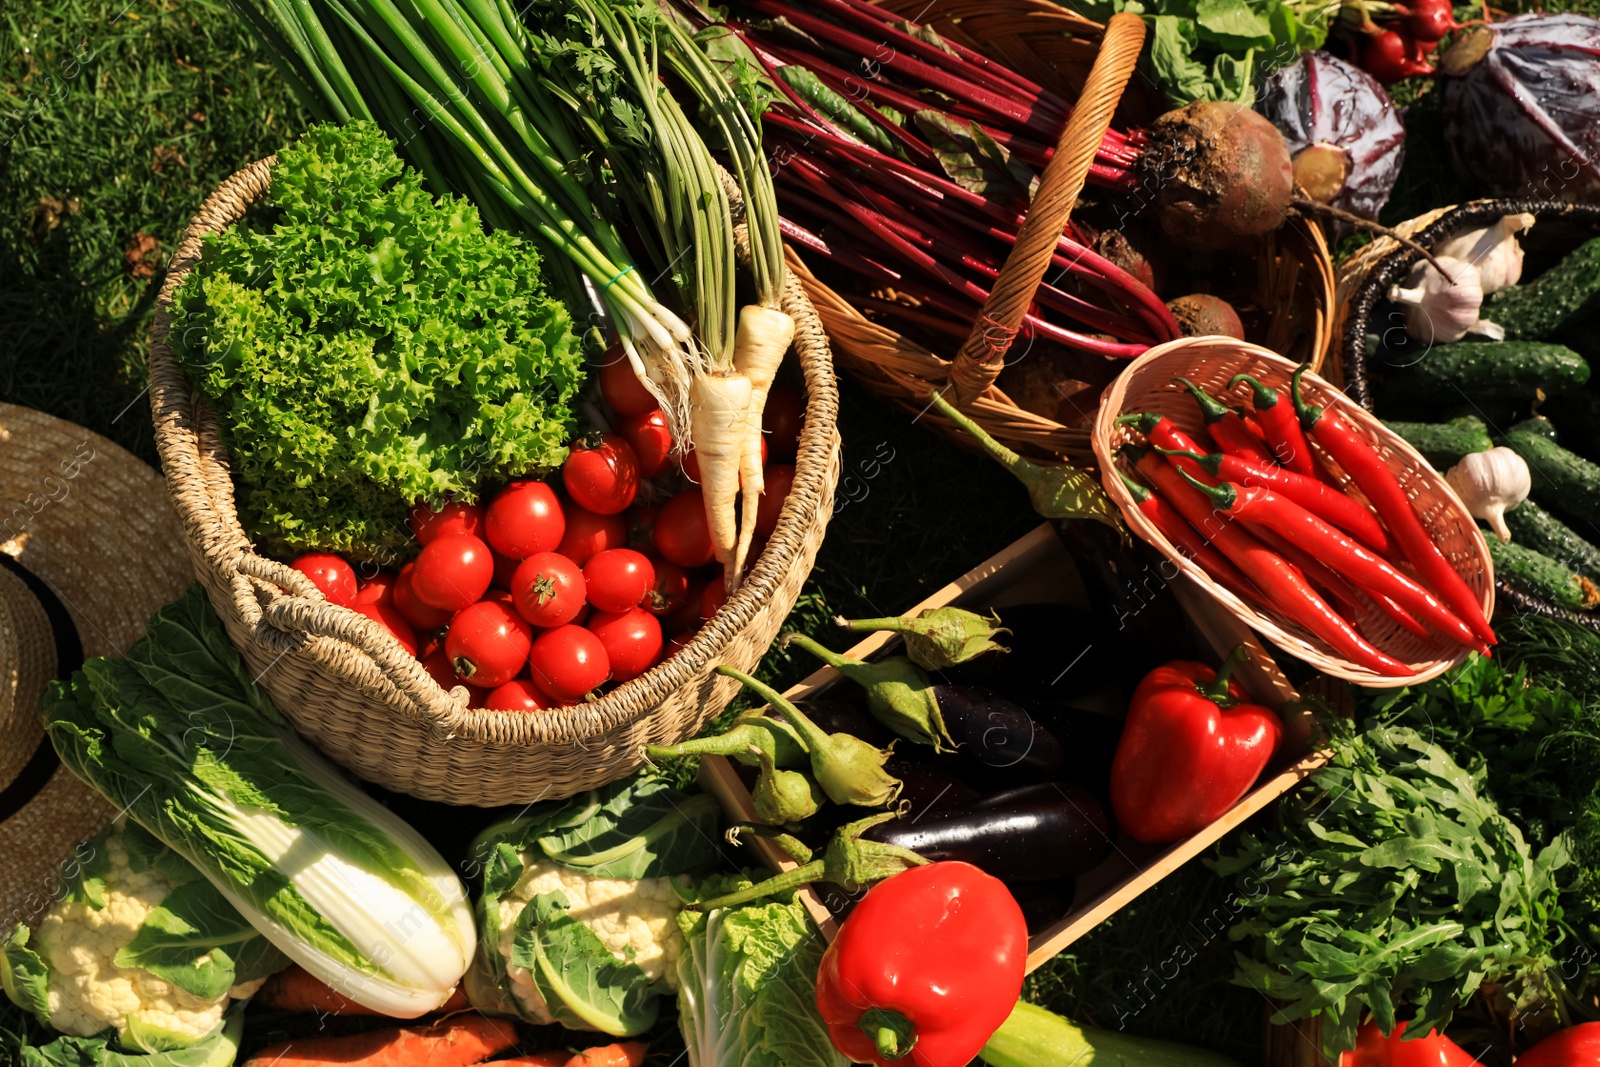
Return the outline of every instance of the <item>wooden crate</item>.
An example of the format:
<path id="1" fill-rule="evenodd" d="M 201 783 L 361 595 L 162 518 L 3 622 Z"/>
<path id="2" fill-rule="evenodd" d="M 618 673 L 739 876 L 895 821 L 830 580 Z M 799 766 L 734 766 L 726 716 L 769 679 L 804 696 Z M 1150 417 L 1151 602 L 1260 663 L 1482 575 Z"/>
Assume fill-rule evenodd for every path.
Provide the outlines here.
<path id="1" fill-rule="evenodd" d="M 1284 722 L 1292 758 L 1270 767 L 1261 781 L 1221 819 L 1189 839 L 1170 845 L 1148 846 L 1120 838 L 1110 857 L 1078 880 L 1071 908 L 1059 921 L 1030 939 L 1027 970 L 1032 971 L 1258 811 L 1270 804 L 1326 760 L 1326 753 L 1306 753 L 1310 719 L 1302 716 Z M 1082 606 L 1087 598 L 1072 563 L 1052 528 L 1046 523 L 911 608 L 906 613 L 947 605 L 1004 609 L 1005 604 L 1056 600 Z M 1236 675 L 1255 700 L 1277 709 L 1298 695 L 1251 632 L 1173 569 L 1172 584 L 1196 634 L 1219 662 L 1234 648 L 1243 643 L 1253 651 Z M 749 793 L 735 766 L 725 758 L 709 757 L 701 760 L 701 783 L 719 799 L 732 820 L 746 823 L 753 819 Z M 832 668 L 824 667 L 784 693 L 791 700 L 816 697 L 842 677 Z M 864 660 L 900 644 L 898 635 L 874 632 L 844 653 Z M 831 940 L 837 928 L 831 913 L 812 889 L 804 890 L 801 896 L 825 936 Z M 767 865 L 779 871 L 794 867 L 793 861 L 769 842 L 755 837 L 750 842 Z"/>

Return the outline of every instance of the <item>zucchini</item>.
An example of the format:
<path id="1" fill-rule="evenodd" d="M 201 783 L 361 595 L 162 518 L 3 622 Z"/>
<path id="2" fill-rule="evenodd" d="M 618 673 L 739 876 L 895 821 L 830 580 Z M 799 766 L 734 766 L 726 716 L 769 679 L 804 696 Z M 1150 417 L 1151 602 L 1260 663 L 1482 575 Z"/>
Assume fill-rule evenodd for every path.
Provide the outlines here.
<path id="1" fill-rule="evenodd" d="M 1412 365 L 1391 370 L 1385 375 L 1386 394 L 1403 401 L 1425 404 L 1467 397 L 1527 404 L 1539 399 L 1540 394 L 1554 395 L 1583 386 L 1589 378 L 1590 366 L 1578 354 L 1563 346 L 1541 342 L 1464 341 L 1432 347 Z"/>
<path id="2" fill-rule="evenodd" d="M 1484 302 L 1481 312 L 1483 318 L 1505 328 L 1507 339 L 1516 341 L 1548 338 L 1556 332 L 1580 321 L 1600 307 L 1600 238 L 1595 238 L 1578 247 L 1557 264 L 1526 285 L 1514 286 L 1495 293 Z"/>
<path id="3" fill-rule="evenodd" d="M 1050 1011 L 1020 1000 L 1006 1021 L 993 1034 L 978 1055 L 992 1067 L 1239 1067 L 1237 1060 L 1209 1050 L 1168 1041 L 1134 1036 L 1121 1031 L 1101 1030 L 1076 1025 Z"/>
<path id="4" fill-rule="evenodd" d="M 1600 467 L 1560 446 L 1553 438 L 1526 423 L 1516 425 L 1507 433 L 1504 442 L 1527 461 L 1532 477 L 1532 496 L 1537 501 L 1585 522 L 1600 523 Z"/>
<path id="5" fill-rule="evenodd" d="M 1441 470 L 1453 464 L 1465 455 L 1490 449 L 1493 445 L 1484 422 L 1476 416 L 1465 416 L 1441 423 L 1386 422 L 1387 427 L 1416 448 L 1432 465 Z"/>
<path id="6" fill-rule="evenodd" d="M 1589 575 L 1600 575 L 1600 550 L 1532 500 L 1525 500 L 1504 514 L 1505 521 L 1515 542 L 1557 560 L 1576 572 Z"/>
<path id="7" fill-rule="evenodd" d="M 1600 603 L 1600 589 L 1590 579 L 1578 574 L 1558 560 L 1514 542 L 1502 543 L 1495 536 L 1486 538 L 1497 578 L 1526 593 L 1571 611 L 1588 611 Z"/>

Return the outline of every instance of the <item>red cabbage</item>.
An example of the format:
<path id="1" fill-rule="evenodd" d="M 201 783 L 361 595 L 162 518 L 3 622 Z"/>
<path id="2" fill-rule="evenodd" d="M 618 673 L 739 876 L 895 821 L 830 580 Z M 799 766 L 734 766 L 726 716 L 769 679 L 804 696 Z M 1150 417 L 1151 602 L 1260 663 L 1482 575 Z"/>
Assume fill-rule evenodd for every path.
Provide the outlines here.
<path id="1" fill-rule="evenodd" d="M 1295 181 L 1313 198 L 1373 220 L 1391 193 L 1403 162 L 1405 131 L 1393 102 L 1378 81 L 1360 68 L 1323 51 L 1303 53 L 1297 60 L 1273 72 L 1264 82 L 1254 107 L 1282 133 L 1294 158 Z"/>
<path id="2" fill-rule="evenodd" d="M 1445 137 L 1454 163 L 1496 196 L 1569 200 L 1593 199 L 1600 195 L 1600 19 L 1572 14 L 1519 15 L 1463 34 L 1440 61 Z"/>

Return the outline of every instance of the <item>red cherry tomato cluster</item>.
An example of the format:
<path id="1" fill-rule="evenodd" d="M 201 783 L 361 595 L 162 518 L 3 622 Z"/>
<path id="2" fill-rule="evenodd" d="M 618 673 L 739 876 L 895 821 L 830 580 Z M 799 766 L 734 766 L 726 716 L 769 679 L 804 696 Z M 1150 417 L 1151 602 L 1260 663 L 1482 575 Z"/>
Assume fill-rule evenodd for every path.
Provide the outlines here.
<path id="1" fill-rule="evenodd" d="M 408 519 L 419 553 L 397 571 L 379 570 L 359 581 L 351 563 L 331 553 L 307 553 L 292 563 L 333 603 L 354 609 L 386 627 L 444 689 L 466 686 L 472 708 L 532 712 L 578 703 L 605 686 L 631 680 L 677 652 L 726 600 L 722 570 L 714 565 L 710 534 L 690 455 L 686 468 L 672 458 L 673 443 L 657 403 L 617 352 L 599 371 L 599 388 L 620 432 L 590 435 L 574 443 L 558 480 L 514 479 L 481 505 L 450 501 L 436 510 L 419 502 Z M 765 407 L 766 446 L 773 462 L 766 469 L 757 525 L 760 538 L 771 536 L 792 482 L 804 406 L 798 393 L 775 386 Z"/>

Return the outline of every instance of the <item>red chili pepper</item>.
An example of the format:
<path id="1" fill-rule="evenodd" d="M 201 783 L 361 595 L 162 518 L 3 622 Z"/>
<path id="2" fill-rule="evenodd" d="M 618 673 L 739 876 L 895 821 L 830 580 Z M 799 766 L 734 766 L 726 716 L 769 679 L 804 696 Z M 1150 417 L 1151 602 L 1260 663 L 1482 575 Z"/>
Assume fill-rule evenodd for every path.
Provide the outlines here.
<path id="1" fill-rule="evenodd" d="M 1516 1059 L 1516 1067 L 1589 1067 L 1600 1062 L 1600 1022 L 1589 1022 L 1557 1031 L 1535 1045 Z"/>
<path id="2" fill-rule="evenodd" d="M 1142 514 L 1186 557 L 1193 561 L 1212 578 L 1242 599 L 1271 611 L 1273 605 L 1244 576 L 1235 565 L 1201 537 L 1183 516 L 1167 501 L 1119 470 L 1119 474 Z"/>
<path id="3" fill-rule="evenodd" d="M 1434 635 L 1424 626 L 1391 599 L 1377 594 L 1369 594 L 1369 599 L 1386 615 L 1413 635 L 1430 642 L 1434 641 Z"/>
<path id="4" fill-rule="evenodd" d="M 1250 531 L 1270 549 L 1276 552 L 1297 569 L 1316 590 L 1346 618 L 1353 621 L 1363 608 L 1358 591 L 1329 566 L 1269 528 L 1259 526 Z"/>
<path id="5" fill-rule="evenodd" d="M 1194 397 L 1202 412 L 1208 430 L 1222 451 L 1268 464 L 1276 464 L 1276 460 L 1265 444 L 1255 436 L 1239 414 L 1211 396 L 1186 378 L 1174 377 L 1171 382 L 1183 384 Z"/>
<path id="6" fill-rule="evenodd" d="M 1215 514 L 1215 505 L 1173 467 L 1152 453 L 1138 460 L 1137 470 L 1190 521 L 1193 526 L 1226 556 L 1275 604 L 1276 611 L 1299 623 L 1346 658 L 1378 674 L 1400 677 L 1414 673 L 1408 667 L 1372 646 L 1347 621 L 1332 609 L 1281 556 L 1265 547 L 1238 524 Z"/>
<path id="7" fill-rule="evenodd" d="M 1146 437 L 1154 447 L 1178 451 L 1202 453 L 1207 451 L 1192 437 L 1182 430 L 1167 416 L 1152 412 L 1126 414 L 1119 417 L 1117 423 L 1123 425 L 1131 425 Z M 1198 465 L 1187 467 L 1180 463 L 1180 467 L 1198 476 L 1201 472 Z"/>
<path id="8" fill-rule="evenodd" d="M 1110 794 L 1118 825 L 1137 841 L 1152 844 L 1181 840 L 1217 821 L 1247 792 L 1269 762 L 1281 739 L 1282 723 L 1268 707 L 1249 703 L 1246 693 L 1230 676 L 1248 651 L 1240 645 L 1217 671 L 1199 662 L 1177 661 L 1158 667 L 1142 679 L 1132 697 L 1110 772 Z"/>
<path id="9" fill-rule="evenodd" d="M 1157 448 L 1170 459 L 1180 457 L 1192 461 L 1212 479 L 1197 479 L 1212 485 L 1217 478 L 1230 482 L 1267 488 L 1299 505 L 1331 524 L 1358 538 L 1378 553 L 1388 556 L 1396 551 L 1394 544 L 1370 510 L 1338 489 L 1319 480 L 1282 468 L 1222 453 L 1206 455 Z"/>
<path id="10" fill-rule="evenodd" d="M 1021 992 L 1027 952 L 1027 929 L 1021 909 L 1003 883 L 967 862 L 944 861 L 911 868 L 874 885 L 849 915 L 823 957 L 816 983 L 816 1004 L 836 1049 L 854 1062 L 889 1067 L 965 1067 L 1010 1014 Z"/>
<path id="11" fill-rule="evenodd" d="M 1248 381 L 1252 389 L 1254 409 L 1267 443 L 1278 463 L 1292 471 L 1313 479 L 1319 475 L 1313 454 L 1295 415 L 1292 404 L 1285 402 L 1278 391 L 1267 386 L 1250 374 L 1239 374 L 1229 381 L 1229 389 L 1233 388 L 1241 381 Z"/>
<path id="12" fill-rule="evenodd" d="M 1369 501 L 1423 581 L 1485 645 L 1494 645 L 1497 640 L 1476 596 L 1434 542 L 1402 487 L 1378 453 L 1341 417 L 1323 407 L 1307 406 L 1300 393 L 1300 380 L 1307 367 L 1297 368 L 1291 382 L 1292 398 L 1303 427 L 1351 477 Z"/>
<path id="13" fill-rule="evenodd" d="M 1385 1036 L 1370 1018 L 1358 1030 L 1356 1047 L 1341 1054 L 1340 1067 L 1476 1067 L 1477 1059 L 1446 1037 L 1431 1030 L 1425 1037 L 1408 1040 L 1402 1039 L 1407 1023 L 1399 1022 L 1390 1034 Z M 1571 1061 L 1571 1067 L 1581 1062 L 1587 1067 L 1593 1060 Z M 1527 1057 L 1518 1057 L 1518 1067 L 1522 1067 Z M 1542 1067 L 1553 1067 L 1552 1063 Z"/>
<path id="14" fill-rule="evenodd" d="M 1241 486 L 1225 482 L 1216 487 L 1207 487 L 1190 478 L 1191 483 L 1228 514 L 1276 532 L 1312 555 L 1329 563 L 1361 589 L 1373 595 L 1387 597 L 1463 646 L 1487 653 L 1488 649 L 1465 623 L 1423 587 L 1289 499 L 1259 487 Z"/>

